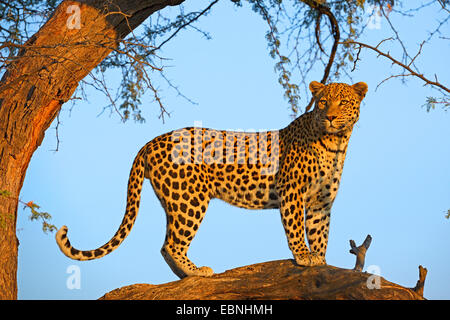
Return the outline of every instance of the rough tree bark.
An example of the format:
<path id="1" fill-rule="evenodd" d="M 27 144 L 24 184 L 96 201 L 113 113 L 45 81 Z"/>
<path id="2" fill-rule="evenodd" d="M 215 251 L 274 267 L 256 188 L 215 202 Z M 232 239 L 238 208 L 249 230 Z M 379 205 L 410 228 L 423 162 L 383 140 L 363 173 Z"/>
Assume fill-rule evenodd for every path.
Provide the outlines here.
<path id="1" fill-rule="evenodd" d="M 0 84 L 0 190 L 7 190 L 11 197 L 0 197 L 0 299 L 17 299 L 17 263 L 18 241 L 16 235 L 16 227 L 18 199 L 31 157 L 42 141 L 46 130 L 58 113 L 62 104 L 69 100 L 81 80 L 110 53 L 117 44 L 117 40 L 122 39 L 153 13 L 167 6 L 180 5 L 184 0 L 132 0 L 88 1 L 63 1 L 42 28 L 27 42 L 2 78 Z M 80 28 L 68 28 L 68 20 L 75 13 L 79 13 Z M 68 8 L 74 5 L 80 9 L 75 11 Z"/>
<path id="2" fill-rule="evenodd" d="M 104 295 L 100 300 L 336 300 L 424 300 L 421 292 L 417 292 L 413 289 L 404 287 L 379 277 L 379 287 L 374 288 L 368 285 L 376 275 L 349 269 L 342 269 L 328 265 L 312 267 L 298 267 L 293 260 L 281 260 L 261 263 L 233 269 L 220 274 L 216 274 L 211 277 L 188 277 L 181 280 L 159 285 L 143 284 L 136 284 L 116 289 Z"/>

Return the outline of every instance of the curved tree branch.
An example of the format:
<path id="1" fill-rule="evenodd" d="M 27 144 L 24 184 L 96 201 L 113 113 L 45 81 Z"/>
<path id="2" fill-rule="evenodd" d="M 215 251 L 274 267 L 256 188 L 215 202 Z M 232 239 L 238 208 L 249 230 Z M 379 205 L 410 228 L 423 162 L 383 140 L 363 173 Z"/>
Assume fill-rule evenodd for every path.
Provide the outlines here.
<path id="1" fill-rule="evenodd" d="M 326 55 L 326 53 L 323 48 L 320 41 L 320 26 L 322 14 L 321 15 L 320 11 L 316 18 L 315 33 L 316 41 L 319 48 L 322 53 Z"/>
<path id="2" fill-rule="evenodd" d="M 328 7 L 320 3 L 313 0 L 305 0 L 303 2 L 312 8 L 318 11 L 318 17 L 316 21 L 316 36 L 317 40 L 319 40 L 317 36 L 317 24 L 321 25 L 320 24 L 320 19 L 321 15 L 326 15 L 328 18 L 331 25 L 331 31 L 333 35 L 334 41 L 330 53 L 327 65 L 326 65 L 321 83 L 325 84 L 329 76 L 332 65 L 334 61 L 338 46 L 340 42 L 340 31 L 339 26 L 337 20 L 334 15 Z M 305 113 L 310 110 L 314 102 L 314 98 L 311 98 L 310 102 L 305 109 Z M 318 41 L 320 49 L 323 51 L 321 47 L 320 42 Z"/>

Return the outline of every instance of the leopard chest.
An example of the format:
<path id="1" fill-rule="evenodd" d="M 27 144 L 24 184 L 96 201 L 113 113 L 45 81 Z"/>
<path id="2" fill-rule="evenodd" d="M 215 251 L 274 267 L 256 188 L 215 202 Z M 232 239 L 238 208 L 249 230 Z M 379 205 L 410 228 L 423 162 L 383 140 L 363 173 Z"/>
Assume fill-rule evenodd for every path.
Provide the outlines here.
<path id="1" fill-rule="evenodd" d="M 303 178 L 302 180 L 305 199 L 321 200 L 319 198 L 335 198 L 339 185 L 343 169 L 346 152 L 346 148 L 341 151 L 331 150 L 327 150 L 323 148 L 318 148 L 312 153 L 314 156 L 312 163 L 316 162 L 316 171 L 309 175 L 307 179 Z"/>

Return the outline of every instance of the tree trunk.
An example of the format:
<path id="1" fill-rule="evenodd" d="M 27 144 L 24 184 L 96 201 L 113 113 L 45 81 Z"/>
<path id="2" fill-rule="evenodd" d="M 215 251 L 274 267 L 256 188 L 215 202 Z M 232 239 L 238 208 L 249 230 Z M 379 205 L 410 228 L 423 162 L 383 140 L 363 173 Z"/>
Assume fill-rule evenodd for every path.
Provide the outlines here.
<path id="1" fill-rule="evenodd" d="M 115 0 L 111 1 L 63 1 L 42 28 L 27 41 L 16 58 L 9 66 L 0 83 L 0 191 L 9 191 L 9 197 L 0 196 L 0 299 L 17 299 L 17 263 L 18 241 L 16 235 L 16 227 L 18 199 L 31 157 L 42 141 L 46 130 L 58 113 L 62 104 L 69 100 L 81 80 L 115 48 L 118 40 L 122 39 L 153 13 L 169 5 L 180 5 L 184 0 Z"/>

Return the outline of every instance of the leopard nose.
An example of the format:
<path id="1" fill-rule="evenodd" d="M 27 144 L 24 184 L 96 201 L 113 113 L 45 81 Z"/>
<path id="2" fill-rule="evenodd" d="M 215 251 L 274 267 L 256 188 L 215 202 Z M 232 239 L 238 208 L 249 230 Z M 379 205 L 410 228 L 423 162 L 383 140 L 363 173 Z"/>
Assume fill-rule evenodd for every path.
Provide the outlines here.
<path id="1" fill-rule="evenodd" d="M 336 116 L 331 115 L 327 115 L 326 117 L 331 123 L 335 118 L 336 120 Z"/>

